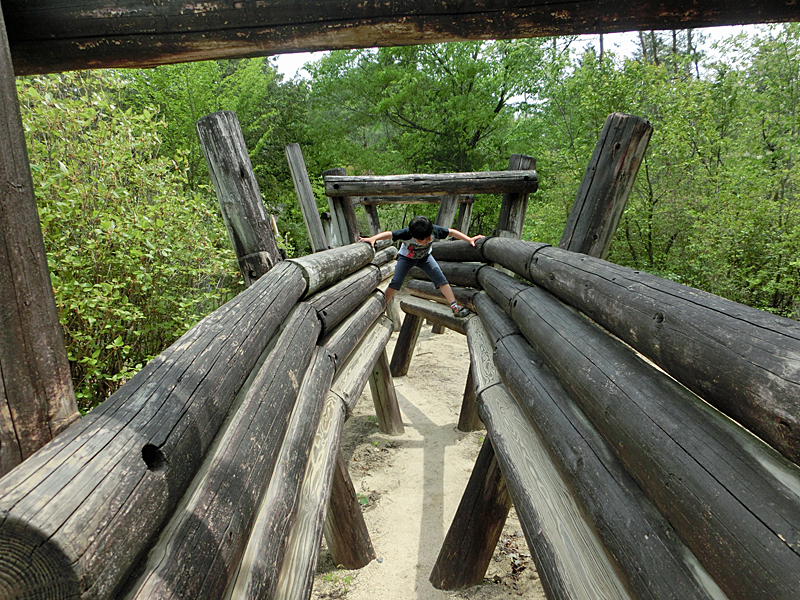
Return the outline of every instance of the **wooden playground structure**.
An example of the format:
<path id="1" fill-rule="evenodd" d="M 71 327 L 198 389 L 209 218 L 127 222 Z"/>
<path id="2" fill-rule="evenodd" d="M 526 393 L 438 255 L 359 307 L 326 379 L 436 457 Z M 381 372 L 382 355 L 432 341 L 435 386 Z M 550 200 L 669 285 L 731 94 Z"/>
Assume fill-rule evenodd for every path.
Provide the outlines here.
<path id="1" fill-rule="evenodd" d="M 800 323 L 604 261 L 652 131 L 646 120 L 614 113 L 606 121 L 558 247 L 520 240 L 528 199 L 539 184 L 532 156 L 513 155 L 506 172 L 353 177 L 338 169 L 324 174 L 330 210 L 327 227 L 316 207 L 298 145 L 285 148 L 314 253 L 289 261 L 280 256 L 234 113 L 214 113 L 196 124 L 247 290 L 204 319 L 89 415 L 78 419 L 44 254 L 14 85 L 14 75 L 93 66 L 130 66 L 296 50 L 372 45 L 379 31 L 381 45 L 652 27 L 799 20 L 794 2 L 633 2 L 622 19 L 606 4 L 581 0 L 556 14 L 545 2 L 445 3 L 435 12 L 417 1 L 391 11 L 376 3 L 306 4 L 277 0 L 268 11 L 255 1 L 207 4 L 86 2 L 81 10 L 56 2 L 3 1 L 0 23 L 0 109 L 5 127 L 0 128 L 3 329 L 0 346 L 3 399 L 0 426 L 0 598 L 237 598 L 307 599 L 323 534 L 336 564 L 358 569 L 375 556 L 338 444 L 341 431 L 364 387 L 370 384 L 381 431 L 391 434 L 403 431 L 392 379 L 406 373 L 423 319 L 467 335 L 472 362 L 458 427 L 468 430 L 485 425 L 488 434 L 430 579 L 437 588 L 457 589 L 481 582 L 512 501 L 549 599 L 620 598 L 795 599 L 800 591 Z M 440 242 L 433 251 L 458 297 L 477 314 L 455 320 L 431 284 L 419 278 L 407 285 L 414 298 L 399 303 L 405 315 L 391 360 L 384 349 L 393 329 L 383 293 L 397 250 L 359 243 L 355 209 L 363 206 L 372 233 L 380 228 L 377 205 L 394 202 L 437 202 L 439 225 L 466 227 L 474 193 L 503 193 L 501 215 L 493 235 L 475 244 Z"/>

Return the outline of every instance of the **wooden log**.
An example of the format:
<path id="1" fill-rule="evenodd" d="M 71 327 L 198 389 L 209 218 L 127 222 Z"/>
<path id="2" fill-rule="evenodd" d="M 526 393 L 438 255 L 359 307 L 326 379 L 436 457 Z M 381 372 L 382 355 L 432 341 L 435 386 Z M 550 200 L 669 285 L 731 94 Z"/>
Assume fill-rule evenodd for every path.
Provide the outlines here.
<path id="1" fill-rule="evenodd" d="M 377 207 L 372 204 L 363 204 L 363 207 L 367 216 L 367 220 L 369 235 L 372 236 L 382 232 Z"/>
<path id="2" fill-rule="evenodd" d="M 501 230 L 511 231 L 516 239 L 520 239 L 522 234 L 527 208 L 529 195 L 526 191 L 522 193 L 504 193 L 502 200 L 500 212 L 496 229 Z M 514 154 L 510 157 L 509 164 L 509 170 L 530 170 L 535 169 L 536 162 L 533 157 L 521 154 Z"/>
<path id="3" fill-rule="evenodd" d="M 470 356 L 470 369 L 476 396 L 479 398 L 484 389 L 503 383 L 493 361 L 494 349 L 494 343 L 488 334 L 480 318 L 469 317 L 467 324 L 467 337 Z"/>
<path id="4" fill-rule="evenodd" d="M 313 192 L 300 146 L 296 142 L 285 146 L 285 153 L 292 177 L 313 252 L 319 252 L 332 247 L 331 236 L 325 232 Z"/>
<path id="5" fill-rule="evenodd" d="M 265 208 L 236 114 L 230 111 L 222 111 L 205 116 L 197 122 L 196 128 L 216 193 L 224 221 L 246 285 L 250 285 L 282 259 L 277 247 L 269 216 Z"/>
<path id="6" fill-rule="evenodd" d="M 391 321 L 386 316 L 380 316 L 364 335 L 357 347 L 341 365 L 337 367 L 337 374 L 331 390 L 345 403 L 346 417 L 349 418 L 368 381 L 372 374 L 374 366 L 379 357 L 384 351 L 392 332 Z"/>
<path id="7" fill-rule="evenodd" d="M 334 471 L 339 451 L 339 444 L 345 417 L 344 405 L 335 394 L 329 394 L 325 402 L 317 431 L 307 464 L 298 507 L 298 513 L 289 533 L 283 562 L 274 596 L 275 600 L 298 600 L 310 597 L 331 491 Z"/>
<path id="8" fill-rule="evenodd" d="M 410 295 L 435 301 L 441 304 L 449 305 L 449 303 L 438 288 L 436 288 L 432 282 L 413 279 L 406 282 L 406 289 Z M 452 290 L 457 300 L 461 305 L 465 306 L 474 312 L 474 307 L 473 300 L 478 291 L 474 289 L 455 286 Z"/>
<path id="9" fill-rule="evenodd" d="M 142 557 L 190 484 L 232 403 L 268 342 L 306 288 L 300 269 L 284 260 L 240 295 L 201 321 L 106 401 L 4 477 L 0 483 L 0 510 L 5 517 L 0 526 L 0 554 L 5 560 L 3 584 L 21 596 L 48 588 L 67 590 L 73 597 L 104 598 L 111 596 Z"/>
<path id="10" fill-rule="evenodd" d="M 188 10 L 181 4 L 128 0 L 122 9 L 109 10 L 106 0 L 88 0 L 78 5 L 53 1 L 32 3 L 21 0 L 4 1 L 12 54 L 17 75 L 80 69 L 144 67 L 199 60 L 226 59 L 297 52 L 430 43 L 476 39 L 487 40 L 661 29 L 678 29 L 752 23 L 795 21 L 799 18 L 793 0 L 765 0 L 755 5 L 748 0 L 723 0 L 712 4 L 686 0 L 666 0 L 656 5 L 644 0 L 633 0 L 622 13 L 618 6 L 582 0 L 566 11 L 555 11 L 551 3 L 542 1 L 500 0 L 490 4 L 474 1 L 466 3 L 449 0 L 435 5 L 419 0 L 398 5 L 377 3 L 343 2 L 333 7 L 323 3 L 308 7 L 286 0 L 264 4 L 255 0 L 244 0 L 240 3 L 202 4 Z"/>
<path id="11" fill-rule="evenodd" d="M 385 296 L 381 293 L 376 291 L 365 299 L 363 301 L 352 314 L 337 327 L 320 340 L 319 345 L 326 347 L 332 354 L 338 370 L 345 363 L 352 352 L 369 329 L 382 313 L 386 307 Z"/>
<path id="12" fill-rule="evenodd" d="M 457 318 L 449 307 L 445 307 L 440 304 L 412 297 L 408 297 L 400 301 L 400 306 L 402 310 L 408 314 L 413 314 L 446 327 L 466 336 L 465 318 Z"/>
<path id="13" fill-rule="evenodd" d="M 529 269 L 529 279 L 583 312 L 635 348 L 705 400 L 755 433 L 795 463 L 800 462 L 800 325 L 796 322 L 732 302 L 710 294 L 644 273 L 554 248 L 548 248 L 537 254 Z"/>
<path id="14" fill-rule="evenodd" d="M 528 278 L 528 265 L 539 250 L 550 246 L 546 244 L 498 237 L 493 237 L 485 240 L 482 247 L 486 262 L 497 263 L 523 277 Z"/>
<path id="15" fill-rule="evenodd" d="M 439 204 L 442 200 L 442 196 L 409 196 L 387 196 L 383 197 L 377 196 L 367 196 L 359 198 L 358 203 L 366 208 L 369 206 L 394 205 L 401 204 Z M 474 202 L 474 194 L 464 194 L 456 196 L 459 206 L 467 204 L 470 205 Z"/>
<path id="16" fill-rule="evenodd" d="M 343 245 L 357 242 L 360 236 L 357 220 L 351 198 L 347 196 L 329 197 L 328 200 L 332 218 L 334 225 L 338 227 L 340 240 Z M 346 176 L 346 169 L 339 167 L 338 168 L 330 169 L 323 172 L 323 177 L 330 176 Z"/>
<path id="17" fill-rule="evenodd" d="M 458 431 L 467 432 L 477 431 L 485 428 L 484 427 L 477 410 L 472 372 L 470 369 L 466 383 L 457 427 Z"/>
<path id="18" fill-rule="evenodd" d="M 475 298 L 475 308 L 483 326 L 487 332 L 492 343 L 494 345 L 507 336 L 512 335 L 521 335 L 520 330 L 511 318 L 504 312 L 502 307 L 495 302 L 486 292 L 480 292 Z"/>
<path id="19" fill-rule="evenodd" d="M 556 600 L 581 600 L 585 598 L 622 599 L 633 599 L 590 523 L 586 519 L 549 455 L 522 412 L 501 384 L 484 390 L 480 398 L 479 409 L 489 432 L 510 494 L 547 597 Z"/>
<path id="20" fill-rule="evenodd" d="M 56 307 L 34 192 L 5 26 L 0 11 L 0 240 L 0 312 L 2 319 L 0 330 L 0 476 L 30 456 L 80 417 L 76 404 L 63 336 Z"/>
<path id="21" fill-rule="evenodd" d="M 451 228 L 455 219 L 458 209 L 459 204 L 458 202 L 459 196 L 452 195 L 448 196 L 442 196 L 434 223 L 447 229 Z"/>
<path id="22" fill-rule="evenodd" d="M 479 277 L 479 282 L 484 291 L 491 296 L 504 312 L 509 313 L 514 300 L 517 294 L 531 286 L 526 282 L 515 278 L 497 268 L 488 268 L 483 270 Z"/>
<path id="23" fill-rule="evenodd" d="M 317 310 L 319 318 L 322 323 L 324 336 L 329 333 L 358 306 L 362 303 L 367 296 L 374 291 L 381 280 L 381 269 L 375 266 L 369 265 L 309 298 L 306 301 Z"/>
<path id="24" fill-rule="evenodd" d="M 404 427 L 397 399 L 387 355 L 384 349 L 375 364 L 369 380 L 369 384 L 380 431 L 389 435 L 403 435 Z"/>
<path id="25" fill-rule="evenodd" d="M 561 248 L 601 258 L 605 256 L 620 219 L 652 133 L 652 125 L 645 119 L 615 112 L 607 118 L 594 152 L 579 188 L 578 194 L 569 215 L 559 246 Z"/>
<path id="26" fill-rule="evenodd" d="M 535 170 L 526 170 L 524 171 L 507 171 L 436 174 L 421 174 L 378 176 L 325 176 L 325 191 L 328 196 L 409 195 L 418 195 L 422 194 L 446 196 L 464 194 L 517 192 L 535 192 L 539 183 Z"/>
<path id="27" fill-rule="evenodd" d="M 491 443 L 488 437 L 484 442 L 470 478 L 429 579 L 434 588 L 449 590 L 461 589 L 482 583 L 491 558 L 499 540 L 506 519 L 512 503 Z M 490 527 L 485 526 L 486 522 L 491 523 Z"/>
<path id="28" fill-rule="evenodd" d="M 236 573 L 261 501 L 276 463 L 299 387 L 309 363 L 321 328 L 315 310 L 301 302 L 288 317 L 267 358 L 251 382 L 239 406 L 233 409 L 232 416 L 223 428 L 176 512 L 160 535 L 158 543 L 150 554 L 143 574 L 128 597 L 142 600 L 178 598 L 221 598 Z"/>
<path id="29" fill-rule="evenodd" d="M 288 260 L 301 267 L 307 286 L 306 296 L 310 296 L 320 290 L 337 282 L 346 276 L 367 265 L 372 259 L 374 255 L 372 248 L 367 244 L 360 243 L 342 247 L 298 258 Z"/>
<path id="30" fill-rule="evenodd" d="M 589 516 L 601 539 L 638 598 L 659 598 L 679 600 L 686 598 L 714 598 L 726 597 L 627 472 L 541 359 L 521 337 L 503 339 L 498 343 L 495 361 L 505 384 L 531 423 L 557 465 L 578 503 Z"/>
<path id="31" fill-rule="evenodd" d="M 352 482 L 345 462 L 340 451 L 337 456 L 331 494 L 330 504 L 323 530 L 324 538 L 334 564 L 348 570 L 359 569 L 370 563 L 376 556 Z"/>
<path id="32" fill-rule="evenodd" d="M 533 347 L 540 354 L 634 478 L 729 597 L 754 599 L 758 598 L 795 597 L 800 591 L 800 545 L 797 538 L 800 526 L 800 470 L 727 417 L 713 410 L 682 386 L 640 358 L 632 349 L 588 323 L 538 287 L 533 287 L 517 295 L 511 315 Z"/>
<path id="33" fill-rule="evenodd" d="M 460 203 L 458 213 L 454 227 L 456 229 L 466 234 L 468 234 L 473 209 L 474 195 L 469 195 L 470 201 Z"/>
<path id="34" fill-rule="evenodd" d="M 482 250 L 482 246 L 488 238 L 481 238 L 475 242 L 474 246 L 468 242 L 461 240 L 451 240 L 434 242 L 432 253 L 438 260 L 450 262 L 488 262 L 484 257 Z"/>
<path id="35" fill-rule="evenodd" d="M 390 367 L 391 376 L 396 377 L 403 376 L 407 374 L 413 354 L 418 338 L 421 326 L 424 319 L 414 314 L 406 313 L 395 346 Z"/>
<path id="36" fill-rule="evenodd" d="M 272 598 L 276 592 L 279 577 L 289 545 L 289 537 L 303 502 L 302 491 L 307 475 L 307 467 L 313 447 L 317 445 L 318 429 L 324 418 L 323 413 L 335 412 L 338 402 L 328 402 L 329 390 L 334 374 L 334 364 L 331 356 L 324 348 L 316 347 L 310 365 L 302 382 L 275 468 L 261 504 L 235 580 L 232 584 L 230 597 L 243 599 Z"/>
<path id="37" fill-rule="evenodd" d="M 396 259 L 397 253 L 398 253 L 397 248 L 393 246 L 388 247 L 376 252 L 373 259 L 370 263 L 379 266 L 381 266 Z"/>
<path id="38" fill-rule="evenodd" d="M 437 261 L 449 284 L 465 287 L 480 287 L 477 276 L 480 269 L 486 265 L 482 263 L 470 263 Z M 413 267 L 409 272 L 411 278 L 429 281 L 428 277 L 420 267 Z"/>

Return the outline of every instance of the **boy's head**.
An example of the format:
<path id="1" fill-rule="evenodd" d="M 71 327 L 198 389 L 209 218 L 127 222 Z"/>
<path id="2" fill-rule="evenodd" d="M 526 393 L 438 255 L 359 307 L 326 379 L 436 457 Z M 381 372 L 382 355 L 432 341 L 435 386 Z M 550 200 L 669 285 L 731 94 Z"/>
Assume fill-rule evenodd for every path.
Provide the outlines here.
<path id="1" fill-rule="evenodd" d="M 415 240 L 422 241 L 427 240 L 433 233 L 433 225 L 428 217 L 422 216 L 416 216 L 409 222 L 409 232 Z"/>

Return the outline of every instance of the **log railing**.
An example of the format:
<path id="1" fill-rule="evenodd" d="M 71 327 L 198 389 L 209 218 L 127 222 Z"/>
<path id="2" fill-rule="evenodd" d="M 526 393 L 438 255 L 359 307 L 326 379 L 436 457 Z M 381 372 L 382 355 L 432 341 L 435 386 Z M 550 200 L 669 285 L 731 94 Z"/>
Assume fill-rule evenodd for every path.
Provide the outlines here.
<path id="1" fill-rule="evenodd" d="M 381 279 L 391 273 L 391 264 L 372 265 L 373 251 L 364 243 L 279 263 L 236 298 L 199 323 L 100 406 L 0 480 L 0 597 L 110 598 L 125 591 L 135 598 L 218 598 L 234 586 L 255 598 L 264 589 L 278 586 L 309 587 L 327 509 L 341 426 L 379 361 L 390 332 L 383 293 L 374 291 Z M 304 555 L 304 565 L 283 565 L 285 554 Z M 399 414 L 394 406 L 382 406 L 380 414 Z M 330 300 L 331 285 L 337 286 L 335 303 Z M 390 401 L 396 396 L 385 392 L 380 396 Z M 364 530 L 360 543 L 369 543 Z"/>
<path id="2" fill-rule="evenodd" d="M 773 316 L 675 283 L 547 245 L 490 237 L 473 247 L 463 242 L 444 242 L 435 248 L 438 258 L 468 261 L 458 266 L 440 261 L 448 279 L 470 271 L 481 290 L 471 301 L 477 315 L 466 322 L 478 409 L 491 437 L 543 582 L 552 598 L 616 597 L 663 598 L 794 598 L 800 591 L 800 550 L 796 542 L 800 525 L 800 469 L 797 465 L 797 447 L 788 436 L 772 436 L 771 447 L 751 431 L 769 432 L 769 425 L 779 420 L 793 432 L 800 387 L 800 328 L 795 321 Z M 430 579 L 454 584 L 447 557 L 469 551 L 447 545 L 463 540 L 452 527 Z M 421 299 L 400 304 L 405 311 L 448 325 L 433 303 Z M 744 424 L 738 411 L 753 405 L 753 388 L 758 384 L 770 392 Z M 497 263 L 532 283 L 517 280 L 488 265 L 475 265 L 481 254 L 485 263 Z M 564 305 L 556 296 L 609 328 L 607 332 Z M 715 384 L 697 385 L 700 380 L 725 386 L 725 402 L 720 402 Z M 431 295 L 423 283 L 412 286 L 412 293 Z M 642 358 L 618 337 L 662 367 L 658 369 Z M 725 384 L 728 378 L 739 379 L 739 386 Z M 464 499 L 480 497 L 468 489 Z M 758 378 L 746 369 L 759 368 Z"/>

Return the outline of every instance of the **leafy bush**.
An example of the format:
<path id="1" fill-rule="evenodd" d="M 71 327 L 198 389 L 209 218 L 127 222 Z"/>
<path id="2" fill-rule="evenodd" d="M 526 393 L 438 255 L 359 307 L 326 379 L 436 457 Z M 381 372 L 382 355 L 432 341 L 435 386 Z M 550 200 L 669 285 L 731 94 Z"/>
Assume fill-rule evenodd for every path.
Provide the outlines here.
<path id="1" fill-rule="evenodd" d="M 198 320 L 235 294 L 241 286 L 235 260 L 216 203 L 208 191 L 186 192 L 187 160 L 179 155 L 169 159 L 160 156 L 160 136 L 166 127 L 153 110 L 123 110 L 118 99 L 126 83 L 120 75 L 111 71 L 18 79 L 18 89 L 46 250 L 78 402 L 83 412 L 98 404 Z"/>

